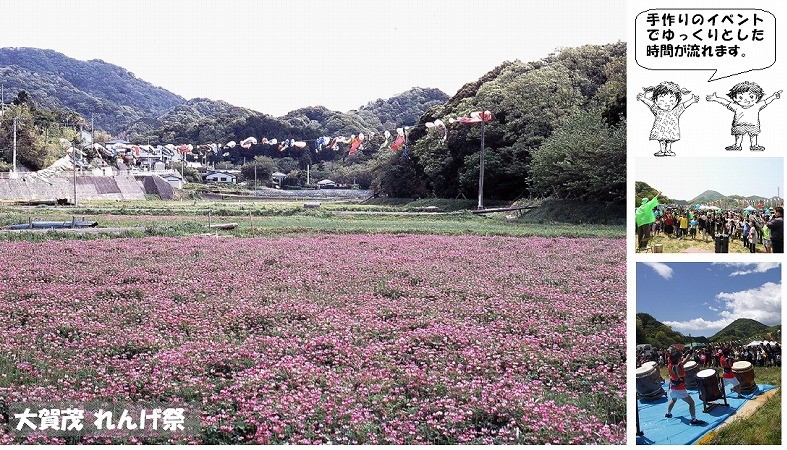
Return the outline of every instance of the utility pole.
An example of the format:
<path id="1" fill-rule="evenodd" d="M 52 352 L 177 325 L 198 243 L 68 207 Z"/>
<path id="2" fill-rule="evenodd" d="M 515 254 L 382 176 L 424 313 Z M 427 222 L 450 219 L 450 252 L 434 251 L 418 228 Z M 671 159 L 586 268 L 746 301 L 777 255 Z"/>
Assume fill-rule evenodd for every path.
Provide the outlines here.
<path id="1" fill-rule="evenodd" d="M 91 149 L 94 150 L 96 149 L 95 144 L 94 124 L 94 114 L 91 113 Z"/>
<path id="2" fill-rule="evenodd" d="M 458 119 L 458 122 L 472 125 L 480 122 L 481 126 L 480 152 L 479 159 L 479 177 L 478 200 L 477 210 L 481 210 L 484 209 L 483 191 L 484 187 L 484 173 L 485 165 L 484 161 L 485 139 L 485 123 L 492 120 L 492 114 L 488 111 L 477 111 L 471 113 L 469 117 L 462 117 Z"/>
<path id="3" fill-rule="evenodd" d="M 12 170 L 15 174 L 17 169 L 16 167 L 17 149 L 17 124 L 18 118 L 14 118 L 13 121 L 13 161 Z"/>
<path id="4" fill-rule="evenodd" d="M 477 209 L 481 210 L 484 209 L 483 191 L 484 185 L 484 148 L 485 126 L 485 122 L 483 119 L 481 122 L 481 133 L 480 156 L 480 166 L 479 181 L 478 198 L 478 202 Z"/>
<path id="5" fill-rule="evenodd" d="M 77 188 L 76 175 L 77 171 L 76 156 L 76 148 L 72 146 L 71 150 L 72 150 L 73 172 L 73 192 L 74 206 L 77 206 Z"/>

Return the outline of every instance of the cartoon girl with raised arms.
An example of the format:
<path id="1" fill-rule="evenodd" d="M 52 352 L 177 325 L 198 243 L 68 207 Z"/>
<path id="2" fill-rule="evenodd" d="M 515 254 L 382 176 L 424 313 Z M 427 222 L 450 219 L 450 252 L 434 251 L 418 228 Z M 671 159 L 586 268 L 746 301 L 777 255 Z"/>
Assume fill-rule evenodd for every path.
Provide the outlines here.
<path id="1" fill-rule="evenodd" d="M 650 135 L 650 140 L 659 141 L 660 149 L 653 155 L 658 157 L 667 156 L 676 156 L 672 149 L 672 143 L 680 140 L 679 118 L 689 106 L 699 101 L 698 95 L 693 95 L 681 104 L 682 96 L 690 93 L 690 91 L 682 88 L 674 82 L 666 81 L 656 86 L 643 88 L 645 92 L 637 95 L 637 100 L 641 101 L 647 105 L 655 117 L 654 123 Z"/>

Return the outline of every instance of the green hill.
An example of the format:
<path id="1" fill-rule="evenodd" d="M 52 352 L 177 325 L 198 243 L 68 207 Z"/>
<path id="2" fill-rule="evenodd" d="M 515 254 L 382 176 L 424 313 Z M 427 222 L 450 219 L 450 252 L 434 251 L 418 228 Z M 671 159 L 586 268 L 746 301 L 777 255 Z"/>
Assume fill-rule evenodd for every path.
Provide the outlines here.
<path id="1" fill-rule="evenodd" d="M 635 181 L 635 196 L 634 201 L 636 206 L 640 206 L 642 198 L 648 198 L 650 199 L 657 194 L 658 194 L 659 190 L 642 181 Z M 671 201 L 668 197 L 661 195 L 659 198 L 659 203 L 662 204 L 670 203 Z"/>
<path id="2" fill-rule="evenodd" d="M 696 339 L 691 339 L 678 332 L 673 330 L 650 315 L 645 313 L 636 313 L 636 344 L 650 344 L 661 348 L 665 348 L 675 343 L 682 343 L 687 344 Z"/>
<path id="3" fill-rule="evenodd" d="M 444 104 L 450 97 L 439 89 L 415 87 L 388 99 L 379 99 L 348 113 L 357 116 L 376 131 L 381 132 L 388 130 L 392 132 L 397 128 L 405 125 L 410 126 L 416 124 L 422 115 L 430 108 Z"/>
<path id="4" fill-rule="evenodd" d="M 155 118 L 138 120 L 125 129 L 120 136 L 136 142 L 144 142 L 148 140 L 153 144 L 180 143 L 204 144 L 206 143 L 225 143 L 231 140 L 239 141 L 250 136 L 274 136 L 289 135 L 293 133 L 293 127 L 274 117 L 245 108 L 234 106 L 226 102 L 200 98 L 196 98 L 176 106 Z"/>
<path id="5" fill-rule="evenodd" d="M 280 118 L 285 123 L 294 128 L 299 129 L 299 136 L 307 139 L 322 136 L 346 136 L 357 135 L 362 132 L 368 135 L 372 132 L 382 132 L 374 122 L 368 122 L 355 114 L 329 110 L 322 106 L 314 106 L 297 109 Z"/>
<path id="6" fill-rule="evenodd" d="M 222 101 L 197 98 L 181 104 L 152 119 L 148 118 L 135 121 L 121 134 L 131 140 L 144 141 L 150 138 L 152 142 L 185 142 L 200 143 L 238 141 L 250 136 L 283 139 L 293 138 L 302 139 L 313 139 L 323 136 L 345 136 L 375 133 L 379 134 L 387 129 L 392 132 L 396 126 L 413 125 L 423 112 L 441 98 L 447 97 L 440 90 L 414 88 L 387 100 L 377 100 L 355 111 L 346 112 L 333 111 L 321 106 L 313 106 L 296 109 L 281 117 L 275 117 L 245 108 L 234 106 Z"/>
<path id="7" fill-rule="evenodd" d="M 782 328 L 779 326 L 767 326 L 753 319 L 748 319 L 742 318 L 734 321 L 712 336 L 709 340 L 713 342 L 724 341 L 741 341 L 762 340 L 768 339 L 767 333 L 771 333 L 775 338 L 777 335 L 777 331 Z"/>
<path id="8" fill-rule="evenodd" d="M 691 206 L 699 204 L 714 204 L 726 208 L 743 208 L 749 205 L 758 206 L 756 205 L 773 206 L 783 203 L 783 199 L 779 197 L 775 196 L 768 198 L 757 196 L 725 195 L 713 190 L 708 190 L 690 200 L 670 199 L 663 197 L 665 201 L 661 201 L 662 204 L 666 203 L 675 204 L 679 206 Z M 641 181 L 635 182 L 636 197 L 641 198 L 641 194 L 654 193 L 658 191 L 659 187 L 652 187 Z"/>
<path id="9" fill-rule="evenodd" d="M 31 48 L 1 48 L 0 53 L 0 77 L 3 81 L 6 99 L 14 98 L 18 91 L 25 90 L 38 107 L 55 110 L 72 110 L 88 120 L 93 117 L 97 129 L 105 130 L 116 136 L 135 139 L 142 142 L 153 141 L 206 143 L 242 139 L 251 135 L 284 138 L 313 138 L 324 135 L 347 135 L 372 132 L 381 133 L 386 129 L 393 131 L 397 127 L 414 124 L 427 109 L 444 102 L 449 96 L 437 89 L 417 87 L 387 99 L 378 99 L 350 112 L 331 111 L 321 106 L 301 108 L 279 118 L 245 108 L 236 107 L 224 102 L 198 98 L 189 101 L 164 89 L 139 79 L 125 69 L 100 60 L 80 61 L 51 50 Z"/>
<path id="10" fill-rule="evenodd" d="M 688 201 L 691 204 L 709 204 L 707 203 L 722 201 L 726 199 L 726 196 L 716 191 L 710 190 L 706 190 L 706 191 L 692 199 Z"/>
<path id="11" fill-rule="evenodd" d="M 71 58 L 55 51 L 32 48 L 0 48 L 0 73 L 7 99 L 15 96 L 18 91 L 24 90 L 32 97 L 37 105 L 44 108 L 72 110 L 89 120 L 92 114 L 97 128 L 113 133 L 120 131 L 131 122 L 147 117 L 158 115 L 186 100 L 182 97 L 137 78 L 125 69 L 100 60 L 82 61 Z"/>

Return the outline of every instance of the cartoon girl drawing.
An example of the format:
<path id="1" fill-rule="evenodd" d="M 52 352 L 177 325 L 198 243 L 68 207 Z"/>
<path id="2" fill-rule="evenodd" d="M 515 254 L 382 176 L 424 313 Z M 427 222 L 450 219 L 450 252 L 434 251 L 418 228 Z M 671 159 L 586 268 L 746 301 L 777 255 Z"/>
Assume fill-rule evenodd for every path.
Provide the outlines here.
<path id="1" fill-rule="evenodd" d="M 637 95 L 637 100 L 641 101 L 647 105 L 655 117 L 654 123 L 650 135 L 650 140 L 655 140 L 659 142 L 660 150 L 653 155 L 658 157 L 667 156 L 676 156 L 672 149 L 672 143 L 680 140 L 679 118 L 689 106 L 699 101 L 698 95 L 693 95 L 681 104 L 682 96 L 690 93 L 690 91 L 682 88 L 674 82 L 666 81 L 656 86 L 643 88 L 645 92 Z"/>
<path id="2" fill-rule="evenodd" d="M 745 81 L 734 85 L 727 95 L 731 100 L 719 97 L 714 93 L 705 97 L 707 101 L 721 104 L 734 113 L 731 132 L 735 139 L 735 143 L 725 149 L 729 151 L 742 151 L 743 136 L 749 134 L 750 151 L 762 151 L 766 149 L 757 142 L 760 131 L 760 123 L 759 112 L 774 100 L 780 98 L 781 90 L 764 99 L 764 91 L 757 83 Z"/>

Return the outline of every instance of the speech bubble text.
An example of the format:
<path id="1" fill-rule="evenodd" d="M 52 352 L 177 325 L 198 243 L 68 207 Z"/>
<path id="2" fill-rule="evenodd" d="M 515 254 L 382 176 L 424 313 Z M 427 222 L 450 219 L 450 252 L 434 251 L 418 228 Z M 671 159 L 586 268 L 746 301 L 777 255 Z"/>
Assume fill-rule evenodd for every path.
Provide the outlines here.
<path id="1" fill-rule="evenodd" d="M 652 70 L 714 70 L 708 81 L 712 81 L 772 66 L 776 60 L 776 18 L 772 13 L 759 9 L 652 9 L 639 13 L 635 20 L 635 60 L 640 67 Z"/>

